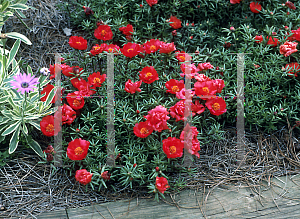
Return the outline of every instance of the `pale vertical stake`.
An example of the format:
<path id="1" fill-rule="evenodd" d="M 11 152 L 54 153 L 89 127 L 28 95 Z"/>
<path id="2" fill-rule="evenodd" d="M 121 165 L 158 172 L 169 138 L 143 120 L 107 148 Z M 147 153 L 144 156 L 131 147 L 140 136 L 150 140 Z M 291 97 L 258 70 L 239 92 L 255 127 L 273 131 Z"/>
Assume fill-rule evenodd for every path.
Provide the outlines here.
<path id="1" fill-rule="evenodd" d="M 106 163 L 108 166 L 112 166 L 115 167 L 115 160 L 114 156 L 115 146 L 115 140 L 114 119 L 115 115 L 114 110 L 114 54 L 107 54 L 107 158 Z"/>
<path id="2" fill-rule="evenodd" d="M 244 164 L 243 161 L 245 157 L 245 141 L 244 134 L 245 136 L 244 127 L 244 53 L 238 53 L 237 56 L 237 120 L 236 124 L 237 132 L 237 164 L 238 166 L 242 166 Z"/>
<path id="3" fill-rule="evenodd" d="M 54 164 L 58 167 L 62 167 L 63 162 L 62 161 L 62 118 L 63 117 L 59 116 L 56 118 L 54 115 L 54 130 L 56 126 L 57 127 L 60 127 L 60 130 L 56 136 L 54 134 L 54 148 L 56 152 L 55 156 L 54 157 Z M 61 57 L 59 53 L 55 53 L 55 87 L 57 88 L 56 95 L 55 108 L 59 109 L 58 110 L 58 115 L 62 115 L 61 108 Z"/>

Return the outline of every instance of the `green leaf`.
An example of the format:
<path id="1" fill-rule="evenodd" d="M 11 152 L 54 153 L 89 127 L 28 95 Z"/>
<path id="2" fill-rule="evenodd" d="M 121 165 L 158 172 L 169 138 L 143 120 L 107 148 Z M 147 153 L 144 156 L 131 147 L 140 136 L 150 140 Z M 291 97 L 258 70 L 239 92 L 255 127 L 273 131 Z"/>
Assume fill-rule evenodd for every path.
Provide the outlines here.
<path id="1" fill-rule="evenodd" d="M 28 135 L 28 130 L 26 124 L 23 124 L 23 130 L 26 135 Z"/>
<path id="2" fill-rule="evenodd" d="M 36 128 L 36 129 L 41 130 L 40 127 L 40 122 L 36 121 L 31 121 L 33 120 L 29 121 L 29 125 L 30 124 Z"/>
<path id="3" fill-rule="evenodd" d="M 26 16 L 18 9 L 15 10 L 18 15 L 22 18 L 26 18 Z"/>
<path id="4" fill-rule="evenodd" d="M 18 121 L 14 123 L 9 126 L 2 134 L 2 136 L 8 135 L 9 134 L 16 130 L 19 126 L 21 122 L 22 121 Z"/>
<path id="5" fill-rule="evenodd" d="M 29 9 L 29 6 L 28 6 L 24 4 L 16 3 L 18 4 L 14 4 L 10 6 L 9 7 L 9 8 L 14 9 L 26 10 Z"/>
<path id="6" fill-rule="evenodd" d="M 11 50 L 10 51 L 8 58 L 8 62 L 6 67 L 10 67 L 9 66 L 15 57 L 19 49 L 20 43 L 20 39 L 18 39 L 14 44 Z"/>
<path id="7" fill-rule="evenodd" d="M 9 150 L 9 154 L 15 153 L 14 152 L 16 149 L 18 145 L 19 139 L 20 127 L 19 125 L 16 131 L 12 136 L 11 140 L 10 141 Z"/>
<path id="8" fill-rule="evenodd" d="M 4 3 L 3 3 L 1 8 L 0 11 L 0 12 L 4 12 L 5 10 L 9 5 L 9 1 L 4 1 Z"/>
<path id="9" fill-rule="evenodd" d="M 27 73 L 31 74 L 32 77 L 33 74 L 32 69 L 28 64 L 27 69 Z"/>
<path id="10" fill-rule="evenodd" d="M 55 95 L 56 91 L 55 87 L 54 87 L 49 94 L 45 102 L 44 103 L 44 107 L 47 107 L 50 103 L 51 105 L 51 102 L 53 98 Z"/>
<path id="11" fill-rule="evenodd" d="M 6 33 L 6 34 L 8 38 L 19 39 L 23 42 L 29 45 L 32 45 L 31 41 L 25 36 L 16 32 L 9 32 L 11 33 Z"/>
<path id="12" fill-rule="evenodd" d="M 30 138 L 28 141 L 26 137 L 27 142 L 32 149 L 41 157 L 45 156 L 43 154 L 43 152 L 40 146 L 37 142 Z"/>

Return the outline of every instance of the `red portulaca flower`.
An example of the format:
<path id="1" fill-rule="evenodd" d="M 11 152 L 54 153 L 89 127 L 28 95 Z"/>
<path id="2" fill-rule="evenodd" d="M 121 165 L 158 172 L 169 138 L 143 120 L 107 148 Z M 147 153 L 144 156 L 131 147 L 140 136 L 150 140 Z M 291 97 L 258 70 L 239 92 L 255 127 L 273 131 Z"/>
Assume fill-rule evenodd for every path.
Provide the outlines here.
<path id="1" fill-rule="evenodd" d="M 286 41 L 283 45 L 281 45 L 279 49 L 280 49 L 280 54 L 282 54 L 286 57 L 298 51 L 296 48 L 298 43 L 295 43 Z"/>
<path id="2" fill-rule="evenodd" d="M 151 7 L 159 2 L 156 0 L 146 0 L 146 1 L 150 7 Z"/>
<path id="3" fill-rule="evenodd" d="M 45 96 L 41 98 L 41 101 L 45 102 L 49 94 L 54 87 L 53 85 L 49 84 L 47 84 L 43 89 L 41 92 L 41 94 L 47 93 L 46 94 Z M 55 98 L 54 96 L 51 102 L 51 103 L 55 103 Z"/>
<path id="4" fill-rule="evenodd" d="M 191 107 L 191 108 L 194 113 L 200 114 L 204 112 L 205 111 L 205 107 L 201 104 L 200 105 L 199 100 L 196 100 L 194 105 L 193 103 Z"/>
<path id="5" fill-rule="evenodd" d="M 185 100 L 181 100 L 174 105 L 175 106 L 170 107 L 169 112 L 170 110 L 170 115 L 177 120 L 176 121 L 176 122 L 181 121 L 179 120 L 184 121 L 185 119 Z M 192 116 L 196 115 L 194 114 L 196 113 L 192 112 Z M 194 104 L 192 103 L 191 103 L 192 105 Z M 188 114 L 187 116 L 189 116 Z"/>
<path id="6" fill-rule="evenodd" d="M 176 50 L 176 48 L 174 44 L 174 42 L 170 43 L 161 42 L 160 49 L 160 53 L 171 53 L 171 52 Z"/>
<path id="7" fill-rule="evenodd" d="M 122 52 L 124 56 L 131 58 L 137 55 L 142 51 L 141 49 L 141 45 L 129 42 L 130 43 L 125 44 L 121 50 L 121 52 Z"/>
<path id="8" fill-rule="evenodd" d="M 292 2 L 288 1 L 285 3 L 285 6 L 289 7 L 290 9 L 295 10 L 296 8 L 294 4 Z"/>
<path id="9" fill-rule="evenodd" d="M 76 117 L 76 112 L 68 105 L 64 104 L 61 108 L 61 112 L 60 117 L 62 118 L 61 121 L 62 119 L 62 124 L 66 124 L 71 125 L 71 124 L 74 120 Z M 59 116 L 58 110 L 56 113 L 55 111 L 55 117 Z"/>
<path id="10" fill-rule="evenodd" d="M 87 97 L 96 93 L 96 91 L 90 89 L 95 89 L 95 86 L 94 86 L 87 82 L 83 79 L 81 79 L 77 84 L 76 82 L 76 87 L 79 91 L 80 95 L 84 96 L 88 96 Z"/>
<path id="11" fill-rule="evenodd" d="M 155 80 L 159 80 L 157 72 L 154 68 L 153 66 L 147 66 L 143 68 L 142 71 L 139 71 L 140 75 L 139 76 L 140 80 L 142 80 L 142 82 L 149 84 L 153 83 Z"/>
<path id="12" fill-rule="evenodd" d="M 209 109 L 211 114 L 218 116 L 226 112 L 227 111 L 226 106 L 226 102 L 220 97 L 215 96 L 207 100 L 205 104 L 208 109 Z"/>
<path id="13" fill-rule="evenodd" d="M 231 5 L 232 4 L 236 4 L 241 2 L 241 0 L 230 0 Z"/>
<path id="14" fill-rule="evenodd" d="M 292 30 L 290 31 L 294 34 L 292 36 L 294 40 L 296 40 L 300 42 L 300 27 L 296 30 Z"/>
<path id="15" fill-rule="evenodd" d="M 181 19 L 180 21 L 177 17 L 173 16 L 171 16 L 169 20 L 170 24 L 171 27 L 175 29 L 178 29 L 182 27 L 181 23 Z"/>
<path id="16" fill-rule="evenodd" d="M 250 5 L 250 10 L 254 13 L 259 13 L 260 12 L 262 8 L 260 4 L 256 2 L 251 2 Z"/>
<path id="17" fill-rule="evenodd" d="M 129 93 L 134 94 L 136 92 L 141 92 L 141 89 L 139 87 L 141 86 L 142 82 L 143 81 L 138 81 L 134 83 L 131 83 L 133 82 L 129 79 L 125 84 L 125 86 L 124 90 Z"/>
<path id="18" fill-rule="evenodd" d="M 72 93 L 68 93 L 66 98 L 68 103 L 74 110 L 78 110 L 82 108 L 83 108 L 84 104 L 84 98 L 80 95 L 79 91 L 76 91 Z"/>
<path id="19" fill-rule="evenodd" d="M 105 171 L 101 173 L 101 177 L 105 180 L 110 180 L 111 175 L 112 174 L 108 173 L 108 171 Z"/>
<path id="20" fill-rule="evenodd" d="M 293 62 L 293 63 L 286 64 L 285 69 L 288 70 L 289 70 L 288 75 L 290 77 L 292 77 L 292 75 L 295 75 L 296 78 L 298 76 L 297 73 L 300 72 L 300 66 L 297 62 Z"/>
<path id="21" fill-rule="evenodd" d="M 217 93 L 221 93 L 223 88 L 225 87 L 224 80 L 220 79 L 215 79 L 217 80 L 213 80 L 213 81 L 215 84 L 217 88 Z"/>
<path id="22" fill-rule="evenodd" d="M 87 49 L 87 40 L 84 39 L 84 38 L 76 36 L 71 36 L 69 39 L 69 44 L 72 48 L 80 50 L 84 50 Z"/>
<path id="23" fill-rule="evenodd" d="M 180 67 L 180 68 L 183 73 L 180 74 L 181 77 L 188 76 L 190 78 L 194 78 L 194 77 L 197 73 L 200 70 L 193 64 L 195 63 L 188 65 L 187 65 L 184 63 L 182 63 Z M 189 71 L 191 72 L 188 72 Z"/>
<path id="24" fill-rule="evenodd" d="M 64 66 L 66 67 L 62 68 L 62 72 L 65 76 L 70 77 L 80 77 L 80 76 L 82 72 L 83 68 L 78 67 L 80 66 L 75 66 L 69 67 L 71 66 Z"/>
<path id="25" fill-rule="evenodd" d="M 120 27 L 119 30 L 122 31 L 123 34 L 127 36 L 132 35 L 134 31 L 133 26 L 131 24 L 127 24 L 127 26 L 125 27 Z"/>
<path id="26" fill-rule="evenodd" d="M 146 43 L 143 44 L 144 48 L 146 54 L 154 53 L 155 52 L 160 48 L 161 42 L 160 40 L 156 39 L 151 39 L 151 40 L 146 42 Z"/>
<path id="27" fill-rule="evenodd" d="M 145 138 L 149 136 L 153 131 L 153 127 L 147 124 L 149 123 L 146 122 L 139 122 L 141 123 L 136 123 L 134 127 L 133 128 L 134 133 L 137 137 L 141 138 Z"/>
<path id="28" fill-rule="evenodd" d="M 203 74 L 197 74 L 195 77 L 195 79 L 199 82 L 211 81 L 211 79 L 205 75 Z"/>
<path id="29" fill-rule="evenodd" d="M 205 71 L 209 69 L 212 69 L 214 66 L 210 64 L 210 62 L 206 63 L 199 63 L 198 65 L 198 69 L 201 71 Z"/>
<path id="30" fill-rule="evenodd" d="M 91 49 L 90 52 L 93 56 L 97 55 L 101 53 L 106 49 L 107 45 L 107 44 L 104 43 L 99 46 L 99 44 L 96 44 L 96 45 L 92 47 L 92 51 Z"/>
<path id="31" fill-rule="evenodd" d="M 169 188 L 171 187 L 168 184 L 168 182 L 166 178 L 164 177 L 158 177 L 157 175 L 156 180 L 155 187 L 157 188 L 160 193 L 164 194 L 164 193 L 168 187 Z"/>
<path id="32" fill-rule="evenodd" d="M 85 169 L 80 169 L 82 170 L 77 170 L 76 172 L 75 179 L 80 183 L 84 185 L 86 185 L 91 182 L 91 180 L 93 175 L 94 174 L 89 172 Z"/>
<path id="33" fill-rule="evenodd" d="M 149 111 L 147 116 L 143 116 L 148 120 L 146 121 L 148 125 L 153 127 L 154 130 L 160 132 L 163 130 L 167 129 L 171 130 L 170 129 L 167 125 L 167 120 L 171 118 L 167 116 L 169 114 L 168 110 L 164 107 L 160 105 L 158 106 L 156 106 L 156 108 Z"/>
<path id="34" fill-rule="evenodd" d="M 191 126 L 188 124 L 187 124 L 181 133 L 180 138 L 181 141 L 185 144 L 184 146 L 185 148 L 190 154 L 195 155 L 199 158 L 200 156 L 198 152 L 199 150 L 200 152 L 200 144 L 198 139 L 197 138 L 198 132 L 196 127 Z"/>
<path id="35" fill-rule="evenodd" d="M 67 151 L 67 156 L 72 160 L 84 160 L 87 155 L 90 143 L 89 141 L 84 140 L 80 138 L 79 139 L 75 139 L 68 144 Z"/>
<path id="36" fill-rule="evenodd" d="M 99 25 L 95 31 L 94 30 L 94 35 L 97 39 L 104 40 L 104 41 L 111 40 L 113 38 L 113 34 L 111 30 L 110 26 L 106 25 Z"/>
<path id="37" fill-rule="evenodd" d="M 54 128 L 54 116 L 50 115 L 43 117 L 41 121 L 40 122 L 40 127 L 43 134 L 49 137 L 56 135 L 54 136 L 56 136 L 61 129 L 61 128 L 58 124 L 58 126 Z"/>
<path id="38" fill-rule="evenodd" d="M 169 137 L 166 139 L 162 140 L 163 146 L 163 150 L 164 152 L 167 156 L 167 158 L 174 158 L 181 157 L 183 155 L 183 151 L 184 145 L 181 141 L 181 140 L 174 137 Z"/>
<path id="39" fill-rule="evenodd" d="M 201 99 L 206 100 L 210 97 L 209 96 L 215 95 L 217 91 L 217 87 L 215 83 L 212 81 L 206 81 L 204 82 L 196 82 L 194 85 L 195 93 L 198 97 L 199 95 Z"/>
<path id="40" fill-rule="evenodd" d="M 185 94 L 185 88 L 181 89 L 178 93 L 177 91 L 176 96 L 178 99 L 186 99 Z M 191 99 L 195 94 L 195 92 L 191 90 L 190 90 L 189 94 L 188 99 Z"/>
<path id="41" fill-rule="evenodd" d="M 104 51 L 106 51 L 110 53 L 118 53 L 120 49 L 120 47 L 116 45 L 112 44 L 111 44 L 107 46 Z"/>
<path id="42" fill-rule="evenodd" d="M 261 35 L 257 36 L 259 35 L 256 35 L 255 38 L 254 38 L 256 43 L 258 44 L 262 42 L 263 40 L 263 36 Z"/>
<path id="43" fill-rule="evenodd" d="M 165 85 L 168 90 L 165 92 L 169 93 L 168 92 L 172 94 L 175 94 L 185 87 L 184 85 L 184 81 L 183 80 L 179 81 L 174 79 L 170 79 L 169 81 L 165 83 Z"/>
<path id="44" fill-rule="evenodd" d="M 91 87 L 101 87 L 103 82 L 105 81 L 106 75 L 106 74 L 101 75 L 100 72 L 94 72 L 93 74 L 89 75 L 88 79 L 88 83 L 91 85 L 93 86 Z"/>
<path id="45" fill-rule="evenodd" d="M 191 60 L 191 56 L 187 54 L 183 51 L 180 52 L 179 50 L 175 52 L 175 56 L 179 62 L 183 62 Z"/>
<path id="46" fill-rule="evenodd" d="M 268 41 L 267 44 L 268 45 L 272 45 L 272 47 L 276 47 L 278 44 L 278 39 L 274 37 L 274 38 L 267 36 Z"/>

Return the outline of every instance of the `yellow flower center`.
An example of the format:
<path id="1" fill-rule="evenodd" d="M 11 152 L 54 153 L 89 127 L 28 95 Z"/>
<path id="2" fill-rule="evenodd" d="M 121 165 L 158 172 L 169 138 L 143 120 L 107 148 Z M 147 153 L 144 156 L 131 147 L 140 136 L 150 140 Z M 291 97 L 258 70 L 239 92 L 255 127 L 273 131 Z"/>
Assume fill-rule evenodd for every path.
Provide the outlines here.
<path id="1" fill-rule="evenodd" d="M 150 50 L 156 50 L 156 46 L 155 45 L 151 45 L 150 48 Z"/>
<path id="2" fill-rule="evenodd" d="M 52 128 L 54 128 L 53 124 L 49 124 L 46 126 L 46 130 L 47 132 L 51 132 L 55 129 Z"/>
<path id="3" fill-rule="evenodd" d="M 73 101 L 73 105 L 76 107 L 80 106 L 81 102 L 82 101 L 76 99 Z"/>
<path id="4" fill-rule="evenodd" d="M 178 86 L 173 86 L 172 89 L 173 92 L 178 92 L 179 90 Z"/>
<path id="5" fill-rule="evenodd" d="M 105 36 L 107 32 L 104 30 L 102 30 L 101 33 L 102 36 Z"/>
<path id="6" fill-rule="evenodd" d="M 81 42 L 77 42 L 75 43 L 81 45 L 82 43 Z"/>
<path id="7" fill-rule="evenodd" d="M 76 155 L 80 155 L 85 151 L 80 147 L 78 147 L 74 150 L 75 154 Z"/>
<path id="8" fill-rule="evenodd" d="M 179 56 L 180 59 L 184 61 L 185 61 L 185 57 L 183 56 Z"/>
<path id="9" fill-rule="evenodd" d="M 148 129 L 144 128 L 143 127 L 140 131 L 141 134 L 148 134 L 149 133 Z"/>
<path id="10" fill-rule="evenodd" d="M 151 77 L 152 75 L 152 73 L 148 72 L 146 75 L 146 77 Z"/>
<path id="11" fill-rule="evenodd" d="M 209 91 L 208 87 L 203 87 L 203 91 L 207 93 L 209 93 Z"/>
<path id="12" fill-rule="evenodd" d="M 113 51 L 113 48 L 109 48 L 108 51 L 111 52 Z"/>
<path id="13" fill-rule="evenodd" d="M 94 78 L 93 82 L 94 84 L 99 83 L 102 81 L 98 78 Z"/>
<path id="14" fill-rule="evenodd" d="M 212 106 L 213 109 L 216 110 L 220 110 L 220 104 L 218 103 L 214 103 Z"/>
<path id="15" fill-rule="evenodd" d="M 92 48 L 94 48 L 94 50 L 99 50 L 101 48 L 97 46 L 96 46 Z"/>
<path id="16" fill-rule="evenodd" d="M 173 154 L 176 152 L 176 146 L 170 146 L 169 149 L 170 153 Z"/>
<path id="17" fill-rule="evenodd" d="M 126 50 L 129 52 L 129 51 L 133 51 L 132 47 L 131 49 Z"/>

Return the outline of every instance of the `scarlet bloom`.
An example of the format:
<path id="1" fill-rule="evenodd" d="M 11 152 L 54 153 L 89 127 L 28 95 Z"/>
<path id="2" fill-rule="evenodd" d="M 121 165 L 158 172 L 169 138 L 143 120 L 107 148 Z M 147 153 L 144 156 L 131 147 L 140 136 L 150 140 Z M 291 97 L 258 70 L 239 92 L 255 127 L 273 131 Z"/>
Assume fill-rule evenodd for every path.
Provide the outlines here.
<path id="1" fill-rule="evenodd" d="M 158 190 L 158 191 L 162 193 L 163 194 L 166 190 L 166 189 L 170 187 L 168 184 L 168 182 L 166 178 L 164 177 L 158 177 L 157 175 L 156 180 L 155 186 Z"/>
<path id="2" fill-rule="evenodd" d="M 171 52 L 176 50 L 176 48 L 173 41 L 172 43 L 167 43 L 161 42 L 160 49 L 160 53 L 171 53 Z"/>
<path id="3" fill-rule="evenodd" d="M 200 105 L 199 100 L 196 100 L 194 105 L 193 103 L 191 107 L 191 108 L 194 113 L 200 114 L 204 112 L 205 111 L 205 107 L 201 104 Z"/>
<path id="4" fill-rule="evenodd" d="M 181 133 L 180 138 L 181 141 L 184 142 L 185 145 L 184 146 L 185 148 L 190 154 L 195 155 L 199 158 L 200 156 L 198 152 L 200 149 L 200 144 L 197 138 L 198 133 L 197 128 L 189 125 L 190 124 L 187 124 Z"/>
<path id="5" fill-rule="evenodd" d="M 293 62 L 293 63 L 286 64 L 285 69 L 289 70 L 288 75 L 290 77 L 292 77 L 292 75 L 295 75 L 296 78 L 298 76 L 297 73 L 300 72 L 300 66 L 297 62 Z"/>
<path id="6" fill-rule="evenodd" d="M 180 74 L 181 77 L 188 76 L 190 78 L 194 78 L 194 77 L 197 73 L 199 71 L 199 67 L 198 69 L 194 64 L 195 63 L 188 65 L 187 65 L 184 63 L 182 63 L 180 67 L 180 68 L 183 73 Z"/>
<path id="7" fill-rule="evenodd" d="M 71 36 L 69 39 L 69 44 L 72 48 L 80 50 L 83 50 L 87 49 L 87 40 L 86 40 L 82 37 L 75 36 Z"/>
<path id="8" fill-rule="evenodd" d="M 171 118 L 167 116 L 169 114 L 168 110 L 164 107 L 160 105 L 158 106 L 156 106 L 156 108 L 149 111 L 147 116 L 143 116 L 148 120 L 146 121 L 148 125 L 153 127 L 154 130 L 160 132 L 163 130 L 167 129 L 171 130 L 170 129 L 167 125 L 167 120 Z"/>
<path id="9" fill-rule="evenodd" d="M 292 34 L 293 32 L 292 38 L 293 36 L 294 40 L 296 40 L 300 42 L 300 27 L 296 30 L 291 30 Z"/>
<path id="10" fill-rule="evenodd" d="M 171 27 L 175 29 L 178 29 L 182 27 L 181 25 L 181 21 L 176 17 L 175 16 L 171 16 L 169 20 L 170 24 Z"/>
<path id="11" fill-rule="evenodd" d="M 213 67 L 214 66 L 210 64 L 210 62 L 206 63 L 199 63 L 198 65 L 198 69 L 201 71 L 205 71 L 209 69 L 212 69 Z"/>
<path id="12" fill-rule="evenodd" d="M 292 2 L 288 1 L 285 3 L 285 6 L 289 7 L 290 9 L 295 10 L 296 8 L 294 4 Z"/>
<path id="13" fill-rule="evenodd" d="M 119 30 L 123 32 L 122 33 L 126 35 L 127 36 L 132 35 L 134 31 L 133 26 L 131 24 L 127 24 L 127 26 L 125 27 L 120 27 Z"/>
<path id="14" fill-rule="evenodd" d="M 176 122 L 181 121 L 179 120 L 184 121 L 185 119 L 185 100 L 181 100 L 174 105 L 175 106 L 170 107 L 170 115 L 177 120 L 176 121 Z M 192 116 L 196 115 L 194 114 L 196 113 L 192 112 Z M 193 106 L 193 103 L 192 104 Z"/>
<path id="15" fill-rule="evenodd" d="M 235 4 L 240 3 L 241 0 L 230 0 L 231 5 L 232 4 Z"/>
<path id="16" fill-rule="evenodd" d="M 137 137 L 141 138 L 145 138 L 149 136 L 153 131 L 153 127 L 147 124 L 149 123 L 146 122 L 139 122 L 141 123 L 136 123 L 134 127 L 133 128 L 134 133 Z"/>
<path id="17" fill-rule="evenodd" d="M 53 136 L 58 134 L 58 133 L 61 129 L 61 128 L 58 124 L 58 126 L 54 128 L 54 116 L 50 115 L 43 117 L 41 121 L 40 122 L 40 127 L 43 134 L 49 137 Z"/>
<path id="18" fill-rule="evenodd" d="M 141 89 L 139 87 L 141 86 L 142 82 L 143 81 L 138 81 L 134 83 L 132 83 L 130 79 L 125 83 L 125 88 L 123 89 L 127 92 L 132 94 L 136 92 L 141 92 Z"/>
<path id="19" fill-rule="evenodd" d="M 185 91 L 186 91 L 184 87 L 183 89 L 182 89 L 178 92 L 176 93 L 176 97 L 179 99 L 186 99 L 186 96 Z M 190 89 L 188 96 L 189 96 L 188 99 L 193 97 L 195 94 L 195 92 L 191 90 Z"/>
<path id="20" fill-rule="evenodd" d="M 102 83 L 105 81 L 106 75 L 106 74 L 101 75 L 100 72 L 94 72 L 93 74 L 89 75 L 88 79 L 88 83 L 94 87 L 101 87 Z"/>
<path id="21" fill-rule="evenodd" d="M 91 49 L 90 52 L 93 56 L 97 55 L 101 53 L 107 48 L 107 44 L 104 43 L 99 46 L 99 44 L 96 44 L 96 45 L 92 47 L 92 51 Z"/>
<path id="22" fill-rule="evenodd" d="M 179 52 L 181 51 L 176 51 L 175 54 L 175 56 L 179 62 L 183 62 L 191 60 L 191 56 L 187 54 L 183 51 Z"/>
<path id="23" fill-rule="evenodd" d="M 226 106 L 226 102 L 220 97 L 215 96 L 215 97 L 208 99 L 205 104 L 208 109 L 210 110 L 211 114 L 218 116 L 226 112 L 227 111 Z"/>
<path id="24" fill-rule="evenodd" d="M 67 156 L 72 160 L 84 160 L 87 155 L 90 143 L 89 141 L 84 140 L 80 138 L 78 139 L 74 139 L 73 141 L 69 142 L 67 150 Z"/>
<path id="25" fill-rule="evenodd" d="M 169 81 L 165 83 L 165 85 L 168 90 L 165 92 L 169 93 L 168 92 L 172 94 L 176 94 L 178 92 L 182 89 L 184 88 L 184 82 L 183 80 L 179 81 L 174 79 L 170 79 Z"/>
<path id="26" fill-rule="evenodd" d="M 195 77 L 195 79 L 199 82 L 211 81 L 211 79 L 205 75 L 203 74 L 197 74 Z M 217 68 L 219 67 L 216 67 L 217 71 L 218 69 Z"/>
<path id="27" fill-rule="evenodd" d="M 215 84 L 217 88 L 217 93 L 221 93 L 223 88 L 225 87 L 224 81 L 221 79 L 215 79 L 217 80 L 213 80 L 213 81 Z"/>
<path id="28" fill-rule="evenodd" d="M 296 48 L 298 43 L 295 43 L 286 41 L 283 45 L 281 45 L 279 49 L 280 49 L 280 54 L 282 54 L 286 57 L 298 51 Z"/>
<path id="29" fill-rule="evenodd" d="M 156 0 L 146 0 L 146 1 L 150 7 L 151 7 L 159 2 Z"/>
<path id="30" fill-rule="evenodd" d="M 274 45 L 271 47 L 274 47 L 278 45 L 278 39 L 274 37 L 274 38 L 267 36 L 268 41 L 267 44 L 268 45 Z"/>
<path id="31" fill-rule="evenodd" d="M 97 39 L 104 40 L 104 41 L 111 40 L 113 38 L 113 34 L 111 30 L 110 26 L 106 25 L 99 25 L 95 31 L 94 30 L 94 35 Z"/>
<path id="32" fill-rule="evenodd" d="M 201 99 L 206 100 L 210 97 L 209 96 L 215 95 L 217 91 L 217 87 L 215 83 L 212 81 L 206 81 L 204 82 L 196 82 L 194 85 L 195 93 L 198 97 L 199 95 Z"/>
<path id="33" fill-rule="evenodd" d="M 94 13 L 91 9 L 91 8 L 84 6 L 83 7 L 84 11 L 86 15 L 94 14 Z"/>
<path id="34" fill-rule="evenodd" d="M 162 140 L 163 144 L 163 150 L 166 155 L 167 155 L 167 158 L 174 158 L 181 157 L 183 155 L 183 151 L 184 145 L 181 141 L 181 140 L 174 137 L 169 137 L 166 139 Z"/>
<path id="35" fill-rule="evenodd" d="M 263 41 L 263 36 L 261 35 L 258 36 L 257 34 L 254 39 L 255 39 L 255 42 L 259 44 L 260 43 Z"/>
<path id="36" fill-rule="evenodd" d="M 66 98 L 69 105 L 75 110 L 77 110 L 83 108 L 84 104 L 84 98 L 80 95 L 79 91 L 76 91 L 72 93 L 68 93 Z"/>
<path id="37" fill-rule="evenodd" d="M 62 67 L 62 72 L 65 76 L 70 77 L 79 77 L 81 75 L 83 68 L 81 68 L 78 66 L 66 66 Z"/>
<path id="38" fill-rule="evenodd" d="M 150 84 L 154 82 L 155 80 L 159 80 L 157 72 L 154 68 L 153 66 L 147 66 L 143 68 L 142 71 L 139 71 L 140 75 L 139 76 L 140 80 L 141 80 L 145 83 Z"/>
<path id="39" fill-rule="evenodd" d="M 250 10 L 254 13 L 259 13 L 260 12 L 262 8 L 260 4 L 256 2 L 251 2 L 250 5 Z"/>
<path id="40" fill-rule="evenodd" d="M 76 112 L 68 105 L 64 104 L 61 108 L 61 114 L 59 115 L 58 111 L 56 112 L 55 113 L 55 117 L 60 116 L 62 118 L 62 124 L 66 124 L 71 125 L 71 124 L 74 120 L 76 117 Z"/>
<path id="41" fill-rule="evenodd" d="M 118 53 L 120 49 L 120 47 L 116 45 L 112 44 L 111 44 L 107 46 L 104 51 L 106 51 L 110 53 Z"/>
<path id="42" fill-rule="evenodd" d="M 155 52 L 160 48 L 161 42 L 161 41 L 157 39 L 155 40 L 156 39 L 151 39 L 151 40 L 146 42 L 146 43 L 143 44 L 145 51 L 146 54 L 154 53 Z"/>
<path id="43" fill-rule="evenodd" d="M 85 169 L 80 169 L 82 170 L 77 170 L 75 175 L 75 179 L 80 183 L 84 185 L 86 185 L 91 182 L 91 180 L 93 175 L 94 174 L 89 172 Z"/>
<path id="44" fill-rule="evenodd" d="M 107 172 L 109 171 L 105 171 L 101 173 L 101 177 L 105 180 L 110 180 L 110 178 L 111 174 L 109 173 Z"/>
<path id="45" fill-rule="evenodd" d="M 54 87 L 53 85 L 49 84 L 46 85 L 48 86 L 45 86 L 41 92 L 41 94 L 47 93 L 46 94 L 45 96 L 41 98 L 41 101 L 45 102 L 49 94 Z M 55 103 L 55 98 L 54 96 L 51 102 L 51 103 Z"/>
<path id="46" fill-rule="evenodd" d="M 96 93 L 97 92 L 91 89 L 95 89 L 95 86 L 92 85 L 83 79 L 81 79 L 77 84 L 76 82 L 76 87 L 79 91 L 80 95 L 84 96 L 88 96 L 87 97 Z"/>
<path id="47" fill-rule="evenodd" d="M 131 58 L 137 55 L 141 52 L 141 45 L 129 42 L 130 43 L 125 44 L 121 50 L 121 52 L 122 52 L 124 56 Z"/>

